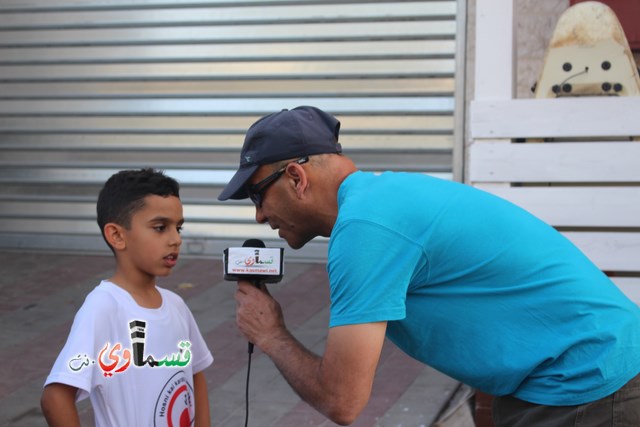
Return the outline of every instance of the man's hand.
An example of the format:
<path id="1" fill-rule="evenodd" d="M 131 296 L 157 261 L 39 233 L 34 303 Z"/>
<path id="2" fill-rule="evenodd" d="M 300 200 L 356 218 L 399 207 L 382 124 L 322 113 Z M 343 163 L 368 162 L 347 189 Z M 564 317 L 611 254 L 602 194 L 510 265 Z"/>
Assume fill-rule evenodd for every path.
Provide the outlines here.
<path id="1" fill-rule="evenodd" d="M 386 322 L 381 322 L 341 326 L 332 328 L 328 331 L 326 348 L 323 356 L 318 356 L 307 349 L 286 329 L 280 305 L 268 292 L 264 286 L 257 288 L 247 281 L 239 281 L 236 293 L 238 326 L 247 339 L 252 342 L 271 358 L 292 388 L 308 403 L 336 423 L 343 425 L 351 424 L 365 407 L 369 399 L 377 366 L 385 337 Z"/>
<path id="2" fill-rule="evenodd" d="M 285 333 L 286 329 L 282 312 L 280 305 L 270 294 L 264 283 L 258 288 L 247 281 L 239 281 L 235 297 L 237 303 L 236 320 L 238 327 L 246 338 L 264 351 L 268 353 L 264 347 L 266 346 L 278 336 Z"/>

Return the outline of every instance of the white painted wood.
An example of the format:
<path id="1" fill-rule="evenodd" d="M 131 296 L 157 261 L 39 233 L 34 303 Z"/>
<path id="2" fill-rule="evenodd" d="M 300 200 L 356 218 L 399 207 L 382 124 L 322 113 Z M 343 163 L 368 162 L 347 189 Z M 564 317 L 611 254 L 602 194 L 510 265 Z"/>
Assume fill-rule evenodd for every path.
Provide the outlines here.
<path id="1" fill-rule="evenodd" d="M 640 305 L 640 278 L 630 277 L 611 277 L 612 281 L 619 287 L 626 296 L 638 305 Z"/>
<path id="2" fill-rule="evenodd" d="M 605 271 L 636 272 L 640 272 L 640 233 L 624 232 L 568 232 L 562 233 L 579 248 L 601 269 Z"/>
<path id="3" fill-rule="evenodd" d="M 640 273 L 640 233 L 633 231 L 640 227 L 640 187 L 631 185 L 640 183 L 640 143 L 626 140 L 640 136 L 640 120 L 636 119 L 640 108 L 640 97 L 587 97 L 552 99 L 514 99 L 513 2 L 497 0 L 476 0 L 476 37 L 475 98 L 470 107 L 470 133 L 471 142 L 467 156 L 469 176 L 467 182 L 512 201 L 557 227 L 572 228 L 584 227 L 589 231 L 568 231 L 563 233 L 603 270 Z M 636 302 L 640 305 L 640 278 L 614 278 L 615 283 Z M 527 144 L 504 143 L 515 138 L 546 138 L 579 140 L 571 143 Z M 578 183 L 574 186 L 511 187 L 511 183 L 547 183 Z M 619 186 L 595 186 L 600 183 L 621 183 Z M 613 227 L 619 228 L 618 232 L 603 231 Z M 595 139 L 616 140 L 591 142 Z"/>
<path id="4" fill-rule="evenodd" d="M 640 97 L 577 97 L 573 98 L 494 100 L 478 100 L 471 102 L 471 138 L 552 138 L 575 137 L 579 138 L 606 137 L 624 137 L 640 135 L 640 121 L 637 116 L 640 109 Z"/>
<path id="5" fill-rule="evenodd" d="M 523 143 L 505 144 L 503 142 L 483 141 L 472 144 L 470 148 L 469 178 L 472 183 L 481 182 L 625 182 L 640 183 L 640 142 L 596 142 L 574 143 Z"/>
<path id="6" fill-rule="evenodd" d="M 469 177 L 468 182 L 474 183 L 472 169 L 477 162 L 474 154 L 476 150 L 476 145 L 480 144 L 484 144 L 484 141 L 480 142 L 476 141 L 472 141 L 467 150 L 469 152 L 467 164 L 467 173 Z M 510 182 L 503 180 L 487 180 L 482 184 L 486 186 L 499 187 L 510 187 Z M 495 145 L 499 145 L 506 146 L 510 145 L 510 139 L 494 139 L 490 142 Z"/>
<path id="7" fill-rule="evenodd" d="M 512 1 L 498 0 L 476 0 L 476 24 L 475 41 L 476 45 L 475 60 L 475 99 L 512 99 L 514 92 L 514 6 Z"/>
<path id="8" fill-rule="evenodd" d="M 558 227 L 640 227 L 640 187 L 510 187 L 477 185 L 476 187 L 497 195 L 522 207 L 551 225 Z"/>

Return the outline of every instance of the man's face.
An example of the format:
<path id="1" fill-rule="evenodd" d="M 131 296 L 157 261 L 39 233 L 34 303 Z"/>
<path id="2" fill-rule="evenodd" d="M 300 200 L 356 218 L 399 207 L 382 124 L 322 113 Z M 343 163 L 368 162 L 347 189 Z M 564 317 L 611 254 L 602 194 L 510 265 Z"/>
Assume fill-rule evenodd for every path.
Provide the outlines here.
<path id="1" fill-rule="evenodd" d="M 305 209 L 306 205 L 296 195 L 296 182 L 286 171 L 276 181 L 262 192 L 262 206 L 256 206 L 256 222 L 263 224 L 267 223 L 273 229 L 278 231 L 278 235 L 285 240 L 291 248 L 298 249 L 302 247 L 309 241 L 318 235 L 314 229 L 314 221 L 310 213 Z M 261 166 L 250 179 L 249 184 L 254 185 L 273 173 L 273 169 L 268 166 Z M 302 165 L 292 165 L 288 167 L 299 168 L 298 173 L 304 173 Z"/>

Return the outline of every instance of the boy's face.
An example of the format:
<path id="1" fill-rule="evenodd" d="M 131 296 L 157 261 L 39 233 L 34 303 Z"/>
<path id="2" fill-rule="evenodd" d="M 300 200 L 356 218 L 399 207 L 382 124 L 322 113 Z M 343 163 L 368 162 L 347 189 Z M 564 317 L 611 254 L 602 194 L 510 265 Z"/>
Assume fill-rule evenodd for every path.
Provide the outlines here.
<path id="1" fill-rule="evenodd" d="M 129 229 L 124 231 L 126 242 L 126 249 L 117 256 L 128 265 L 144 274 L 152 276 L 166 276 L 170 274 L 171 270 L 176 264 L 182 240 L 180 234 L 181 229 L 184 221 L 182 204 L 179 198 L 174 196 L 165 197 L 153 195 L 148 195 L 144 200 L 145 205 L 132 215 Z"/>

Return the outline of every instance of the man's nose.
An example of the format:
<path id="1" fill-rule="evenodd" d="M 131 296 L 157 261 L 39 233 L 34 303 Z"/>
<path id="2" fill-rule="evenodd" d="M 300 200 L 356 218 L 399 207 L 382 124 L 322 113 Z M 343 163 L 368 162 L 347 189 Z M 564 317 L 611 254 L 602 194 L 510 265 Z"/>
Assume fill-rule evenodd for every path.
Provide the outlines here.
<path id="1" fill-rule="evenodd" d="M 260 224 L 264 224 L 267 220 L 266 216 L 263 213 L 263 211 L 261 207 L 256 206 L 256 215 L 255 213 L 256 222 Z"/>

